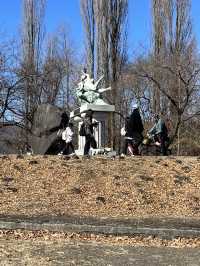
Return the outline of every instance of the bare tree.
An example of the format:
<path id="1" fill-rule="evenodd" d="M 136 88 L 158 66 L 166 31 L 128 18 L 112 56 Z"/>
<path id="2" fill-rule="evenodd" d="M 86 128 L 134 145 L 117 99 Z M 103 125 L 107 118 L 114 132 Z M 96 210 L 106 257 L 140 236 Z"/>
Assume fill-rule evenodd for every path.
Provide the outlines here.
<path id="1" fill-rule="evenodd" d="M 90 73 L 94 78 L 96 71 L 98 75 L 104 74 L 104 78 L 107 84 L 111 83 L 115 83 L 119 77 L 120 70 L 123 62 L 126 42 L 126 27 L 128 7 L 128 0 L 81 0 L 81 8 L 83 21 L 86 34 L 87 48 L 87 54 L 89 70 Z M 115 94 L 117 90 L 113 89 L 112 102 L 115 103 Z"/>
<path id="2" fill-rule="evenodd" d="M 23 49 L 22 54 L 22 65 L 20 73 L 21 77 L 26 77 L 24 84 L 24 89 L 25 111 L 27 117 L 32 113 L 39 102 L 40 93 L 40 88 L 38 85 L 38 80 L 37 76 L 39 72 L 41 61 L 41 51 L 44 32 L 43 27 L 43 22 L 45 10 L 45 0 L 23 0 L 23 13 L 22 36 L 22 45 Z"/>
<path id="3" fill-rule="evenodd" d="M 126 27 L 128 7 L 128 0 L 81 0 L 81 7 L 83 20 L 86 34 L 87 46 L 87 56 L 89 64 L 89 72 L 94 77 L 96 71 L 98 75 L 103 74 L 104 76 L 104 82 L 105 86 L 111 85 L 112 89 L 111 93 L 106 94 L 109 102 L 115 105 L 117 109 L 119 109 L 118 90 L 118 83 L 123 63 L 124 63 L 126 43 Z M 110 120 L 110 128 L 115 128 L 115 120 L 113 116 Z M 114 134 L 111 134 L 109 143 L 113 146 L 114 142 Z"/>
<path id="4" fill-rule="evenodd" d="M 118 83 L 123 65 L 124 63 L 126 43 L 126 23 L 128 8 L 128 1 L 122 0 L 112 0 L 108 3 L 110 4 L 109 9 L 109 13 L 110 43 L 109 45 L 110 49 L 110 77 L 111 89 L 112 87 L 110 98 L 111 102 L 115 105 L 117 110 L 121 112 L 121 107 L 119 104 L 119 96 L 118 89 L 119 91 Z M 116 136 L 113 131 L 113 137 L 111 134 L 111 145 L 115 148 L 116 142 Z M 111 127 L 114 128 L 118 125 L 118 128 L 120 125 L 114 117 L 111 121 Z"/>
<path id="5" fill-rule="evenodd" d="M 4 40 L 0 45 L 0 100 L 0 120 L 3 121 L 7 121 L 13 119 L 14 115 L 14 110 L 17 109 L 18 100 L 19 94 L 19 85 L 22 80 L 17 78 L 15 71 L 17 63 L 16 44 L 15 40 L 10 40 L 8 41 L 4 39 Z"/>
<path id="6" fill-rule="evenodd" d="M 152 0 L 152 7 L 153 27 L 153 50 L 155 59 L 159 60 L 159 58 L 164 55 L 163 54 L 165 51 L 165 24 L 165 20 L 163 6 L 164 1 L 162 0 Z M 159 113 L 161 108 L 160 104 L 161 98 L 161 94 L 157 87 L 155 86 L 152 91 L 152 108 L 155 113 Z M 162 73 L 154 73 L 158 76 L 158 79 L 161 74 Z"/>
<path id="7" fill-rule="evenodd" d="M 190 15 L 190 0 L 152 0 L 153 12 L 153 22 L 154 20 L 153 28 L 154 56 L 158 63 L 165 59 L 166 56 L 171 58 L 170 64 L 174 64 L 179 65 L 180 58 L 185 55 L 187 49 L 192 45 L 193 39 L 192 29 Z M 155 112 L 161 108 L 160 104 L 160 92 L 156 91 L 154 94 L 154 104 L 153 108 Z M 177 84 L 178 84 L 176 79 L 174 79 L 169 81 L 172 87 Z M 157 73 L 158 78 L 161 80 L 162 78 L 162 73 Z M 174 96 L 181 93 L 174 89 Z"/>
<path id="8" fill-rule="evenodd" d="M 107 88 L 110 84 L 110 67 L 109 69 L 110 61 L 110 55 L 109 46 L 110 40 L 109 9 L 109 1 L 103 0 L 96 0 L 95 3 L 95 8 L 96 28 L 96 62 L 97 76 L 104 75 L 104 84 Z"/>
<path id="9" fill-rule="evenodd" d="M 151 58 L 145 62 L 143 61 L 138 61 L 138 64 L 134 66 L 133 72 L 136 76 L 140 77 L 148 81 L 150 86 L 156 86 L 159 91 L 166 97 L 171 105 L 173 105 L 174 111 L 176 116 L 176 120 L 174 122 L 174 130 L 172 135 L 171 140 L 172 141 L 177 137 L 179 129 L 183 121 L 184 117 L 187 113 L 187 110 L 190 109 L 191 111 L 191 102 L 195 93 L 197 89 L 199 89 L 198 83 L 200 70 L 200 66 L 198 62 L 196 62 L 192 59 L 189 61 L 184 58 L 180 61 L 179 70 L 177 73 L 177 66 L 170 65 L 170 61 L 165 60 L 162 64 L 152 60 Z M 155 74 L 156 70 L 162 72 L 164 76 L 170 79 L 174 79 L 178 80 L 180 85 L 181 91 L 181 97 L 174 97 L 174 94 L 170 86 L 172 84 L 165 82 L 160 82 Z M 170 109 L 168 110 L 163 110 L 167 114 Z"/>
<path id="10" fill-rule="evenodd" d="M 176 72 L 177 74 L 169 79 L 168 83 L 170 83 L 171 91 L 169 92 L 178 103 L 179 107 L 181 107 L 182 96 L 184 92 L 183 91 L 182 84 L 178 74 L 182 71 L 181 68 L 184 59 L 184 64 L 187 59 L 191 61 L 188 56 L 192 58 L 195 51 L 195 47 L 194 38 L 192 32 L 192 26 L 191 22 L 190 13 L 191 5 L 190 0 L 166 0 L 162 1 L 163 19 L 164 17 L 162 24 L 164 29 L 165 35 L 164 34 L 165 42 L 165 52 L 163 56 L 170 57 L 170 64 Z M 177 119 L 176 111 L 174 105 L 170 102 L 170 111 L 173 121 Z M 178 154 L 180 149 L 179 145 L 180 133 L 178 129 Z"/>
<path id="11" fill-rule="evenodd" d="M 49 38 L 47 46 L 47 53 L 43 67 L 43 80 L 42 101 L 46 103 L 49 103 L 55 105 L 56 99 L 59 92 L 60 86 L 63 76 L 63 72 L 62 59 L 60 58 L 58 41 L 57 36 L 52 36 L 54 37 Z"/>
<path id="12" fill-rule="evenodd" d="M 87 53 L 86 55 L 87 59 L 87 63 L 88 71 L 91 77 L 94 77 L 95 65 L 95 35 L 96 31 L 95 26 L 96 28 L 95 21 L 94 2 L 94 0 L 81 0 L 80 2 L 81 6 L 81 10 L 84 27 L 86 35 L 86 47 Z"/>
<path id="13" fill-rule="evenodd" d="M 124 46 L 126 39 L 126 33 L 124 30 L 125 25 L 126 27 L 126 22 L 128 6 L 128 2 L 124 0 L 111 0 L 110 3 L 109 16 L 110 14 L 110 51 L 111 63 L 110 68 L 112 88 L 112 101 L 114 104 L 116 103 L 117 93 L 116 83 L 119 78 L 121 71 L 122 66 L 124 57 L 124 52 L 126 51 L 123 49 L 127 47 Z"/>
<path id="14" fill-rule="evenodd" d="M 73 103 L 72 81 L 72 77 L 74 73 L 74 69 L 76 62 L 74 55 L 74 52 L 71 46 L 71 41 L 68 35 L 66 27 L 61 26 L 53 36 L 48 40 L 47 51 L 43 68 L 43 79 L 42 100 L 43 102 L 50 103 L 54 105 L 57 104 L 68 109 L 68 111 Z"/>

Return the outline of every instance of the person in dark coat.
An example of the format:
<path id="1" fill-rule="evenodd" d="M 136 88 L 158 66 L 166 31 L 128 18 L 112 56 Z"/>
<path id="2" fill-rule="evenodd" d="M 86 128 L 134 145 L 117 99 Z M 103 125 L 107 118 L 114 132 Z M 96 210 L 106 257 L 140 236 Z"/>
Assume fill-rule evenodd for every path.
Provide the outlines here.
<path id="1" fill-rule="evenodd" d="M 125 126 L 124 131 L 124 140 L 125 138 L 123 153 L 122 155 L 127 155 L 127 149 L 131 155 L 139 155 L 139 151 L 138 148 L 141 143 L 143 139 L 143 137 L 142 133 L 144 129 L 141 117 L 139 111 L 138 107 L 136 104 L 133 106 L 133 110 L 131 116 L 126 118 Z"/>
<path id="2" fill-rule="evenodd" d="M 89 155 L 90 146 L 91 147 L 94 149 L 98 148 L 97 147 L 97 143 L 95 139 L 93 134 L 94 128 L 98 126 L 98 123 L 93 121 L 93 112 L 92 110 L 88 110 L 88 112 L 86 114 L 84 119 L 83 120 L 85 132 L 85 138 L 84 155 L 87 156 Z"/>

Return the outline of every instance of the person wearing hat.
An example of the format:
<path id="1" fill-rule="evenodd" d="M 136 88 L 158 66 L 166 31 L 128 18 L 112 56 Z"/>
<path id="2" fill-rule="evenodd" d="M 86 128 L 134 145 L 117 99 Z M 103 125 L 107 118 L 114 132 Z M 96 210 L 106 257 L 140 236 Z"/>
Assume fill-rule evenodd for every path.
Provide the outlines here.
<path id="1" fill-rule="evenodd" d="M 137 103 L 133 105 L 133 110 L 131 116 L 126 118 L 124 130 L 124 145 L 122 157 L 123 155 L 127 155 L 127 151 L 129 151 L 130 155 L 139 155 L 139 150 L 138 148 L 143 139 L 143 137 L 142 133 L 144 129 Z"/>

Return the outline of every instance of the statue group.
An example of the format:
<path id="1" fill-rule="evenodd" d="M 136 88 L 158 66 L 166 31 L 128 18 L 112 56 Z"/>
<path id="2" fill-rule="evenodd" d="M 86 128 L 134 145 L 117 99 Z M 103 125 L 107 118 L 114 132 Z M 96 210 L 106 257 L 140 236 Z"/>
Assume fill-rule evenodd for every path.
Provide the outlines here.
<path id="1" fill-rule="evenodd" d="M 105 91 L 111 90 L 111 87 L 105 88 L 100 88 L 100 83 L 104 77 L 102 76 L 95 82 L 93 78 L 90 78 L 89 74 L 86 73 L 86 71 L 84 71 L 81 77 L 81 81 L 78 83 L 78 87 L 76 89 L 77 98 L 79 99 L 80 105 L 86 104 L 86 103 L 90 104 L 103 105 L 107 105 L 107 103 L 103 100 L 102 95 L 102 93 L 107 92 Z"/>
<path id="2" fill-rule="evenodd" d="M 37 111 L 34 114 L 34 121 L 32 129 L 33 134 L 30 141 L 31 146 L 34 154 L 59 154 L 63 149 L 63 143 L 66 144 L 63 140 L 61 136 L 63 132 L 68 126 L 69 122 L 77 122 L 77 129 L 80 129 L 86 114 L 91 110 L 93 114 L 93 118 L 98 124 L 93 133 L 97 143 L 97 149 L 101 150 L 105 148 L 107 144 L 108 134 L 108 126 L 109 113 L 115 112 L 115 107 L 104 101 L 103 96 L 104 92 L 111 90 L 111 87 L 103 88 L 102 85 L 103 76 L 96 81 L 85 71 L 83 71 L 76 89 L 76 95 L 80 106 L 73 111 L 70 112 L 70 118 L 65 110 L 49 104 L 44 104 L 38 107 Z M 85 144 L 85 137 L 78 134 L 78 146 L 76 151 L 77 155 L 83 155 Z"/>

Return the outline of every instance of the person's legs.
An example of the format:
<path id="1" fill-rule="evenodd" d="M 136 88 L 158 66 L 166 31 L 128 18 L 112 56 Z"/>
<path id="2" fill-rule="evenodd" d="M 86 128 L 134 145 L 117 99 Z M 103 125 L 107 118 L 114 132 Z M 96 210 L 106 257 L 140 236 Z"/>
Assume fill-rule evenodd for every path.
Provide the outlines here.
<path id="1" fill-rule="evenodd" d="M 59 155 L 67 153 L 66 152 L 66 147 L 67 149 L 66 144 L 66 142 L 60 138 L 59 142 L 59 146 L 58 150 L 59 152 L 58 153 Z"/>
<path id="2" fill-rule="evenodd" d="M 153 139 L 154 143 L 155 143 L 159 142 L 160 144 L 160 135 L 155 135 Z"/>
<path id="3" fill-rule="evenodd" d="M 91 136 L 90 140 L 91 146 L 93 149 L 97 149 L 97 143 L 94 137 L 95 136 Z"/>
<path id="4" fill-rule="evenodd" d="M 124 139 L 123 153 L 125 155 L 127 155 L 128 141 L 127 139 Z"/>
<path id="5" fill-rule="evenodd" d="M 134 148 L 133 144 L 132 139 L 128 139 L 130 140 L 127 140 L 128 144 L 128 149 L 129 155 L 134 155 Z"/>
<path id="6" fill-rule="evenodd" d="M 164 136 L 160 135 L 161 150 L 162 155 L 166 156 L 167 155 L 167 151 L 165 143 L 165 139 Z"/>
<path id="7" fill-rule="evenodd" d="M 165 156 L 166 154 L 167 156 L 167 150 L 165 140 L 165 136 L 164 138 L 163 134 L 159 134 L 155 137 L 157 137 L 157 140 L 160 144 L 160 150 L 161 154 Z"/>
<path id="8" fill-rule="evenodd" d="M 91 142 L 90 141 L 90 137 L 91 136 L 87 135 L 86 134 L 85 139 L 84 154 L 84 155 L 88 155 L 89 153 Z"/>
<path id="9" fill-rule="evenodd" d="M 75 149 L 73 143 L 71 142 L 70 141 L 69 145 L 71 149 L 72 153 L 75 153 Z"/>
<path id="10" fill-rule="evenodd" d="M 139 153 L 138 144 L 137 146 L 136 144 L 132 146 L 133 155 L 139 155 Z"/>
<path id="11" fill-rule="evenodd" d="M 75 151 L 74 146 L 72 142 L 68 142 L 70 143 L 66 143 L 65 149 L 63 151 L 64 156 L 65 155 L 69 155 L 70 154 L 70 150 L 71 148 L 71 153 L 75 153 Z"/>
<path id="12" fill-rule="evenodd" d="M 68 155 L 69 153 L 69 148 L 70 144 L 69 146 L 70 143 L 65 143 L 65 146 L 62 152 L 63 155 Z"/>

